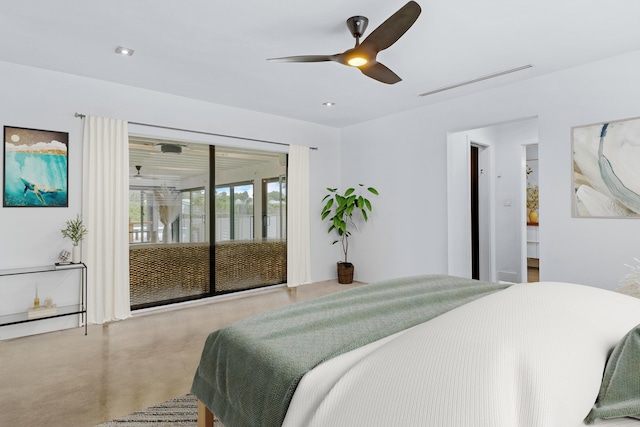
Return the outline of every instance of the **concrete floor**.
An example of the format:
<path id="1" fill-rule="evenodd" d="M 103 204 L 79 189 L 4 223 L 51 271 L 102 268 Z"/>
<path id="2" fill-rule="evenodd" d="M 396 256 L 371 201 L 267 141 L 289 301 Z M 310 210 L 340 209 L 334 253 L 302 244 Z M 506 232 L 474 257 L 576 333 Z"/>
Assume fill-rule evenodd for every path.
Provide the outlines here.
<path id="1" fill-rule="evenodd" d="M 279 287 L 238 296 L 229 296 L 172 309 L 135 314 L 131 319 L 104 325 L 90 325 L 87 337 L 80 328 L 9 340 L 0 341 L 0 426 L 15 427 L 39 425 L 73 427 L 90 427 L 184 394 L 189 392 L 205 339 L 209 333 L 233 322 L 262 311 L 346 289 L 356 285 L 340 285 L 334 280 L 300 287 L 295 292 Z"/>

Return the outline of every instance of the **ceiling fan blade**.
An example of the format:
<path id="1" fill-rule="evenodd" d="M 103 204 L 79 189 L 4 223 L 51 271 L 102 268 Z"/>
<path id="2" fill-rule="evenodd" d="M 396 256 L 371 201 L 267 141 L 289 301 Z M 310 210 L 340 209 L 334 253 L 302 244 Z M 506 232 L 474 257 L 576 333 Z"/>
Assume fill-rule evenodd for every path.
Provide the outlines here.
<path id="1" fill-rule="evenodd" d="M 410 1 L 391 16 L 379 26 L 362 42 L 360 46 L 365 49 L 370 49 L 376 52 L 386 49 L 392 45 L 414 24 L 421 12 L 421 7 L 414 1 Z"/>
<path id="2" fill-rule="evenodd" d="M 387 67 L 382 64 L 378 62 L 374 62 L 360 68 L 361 72 L 369 77 L 381 82 L 388 84 L 394 84 L 402 80 L 402 79 Z"/>
<path id="3" fill-rule="evenodd" d="M 267 60 L 271 61 L 282 62 L 316 62 L 335 61 L 338 55 L 302 55 L 298 56 L 294 56 L 275 58 L 268 58 Z"/>

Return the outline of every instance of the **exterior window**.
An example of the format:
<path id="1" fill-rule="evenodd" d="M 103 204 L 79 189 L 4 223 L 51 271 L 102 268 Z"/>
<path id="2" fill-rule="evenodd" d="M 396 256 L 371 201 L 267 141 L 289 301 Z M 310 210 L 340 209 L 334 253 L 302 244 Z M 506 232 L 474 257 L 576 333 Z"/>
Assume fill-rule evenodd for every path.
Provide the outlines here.
<path id="1" fill-rule="evenodd" d="M 231 222 L 231 188 L 223 186 L 215 188 L 215 241 L 220 241 L 231 240 L 232 238 L 231 229 L 232 231 Z"/>
<path id="2" fill-rule="evenodd" d="M 266 197 L 263 197 L 263 237 L 270 239 L 286 239 L 286 225 L 287 221 L 286 214 L 286 176 L 280 176 L 280 177 L 263 180 L 263 193 Z"/>
<path id="3" fill-rule="evenodd" d="M 180 220 L 181 227 L 180 242 L 203 242 L 207 241 L 206 234 L 206 215 L 205 190 L 203 187 L 194 189 L 182 191 L 182 210 Z"/>
<path id="4" fill-rule="evenodd" d="M 237 240 L 250 240 L 254 238 L 254 226 L 253 183 L 249 182 L 242 182 L 228 185 L 218 186 L 216 188 L 215 202 L 216 210 L 215 214 L 216 222 L 216 241 Z"/>
<path id="5" fill-rule="evenodd" d="M 152 241 L 153 198 L 148 191 L 140 190 L 130 190 L 129 195 L 129 243 L 148 243 Z"/>
<path id="6" fill-rule="evenodd" d="M 254 238 L 254 217 L 253 194 L 253 183 L 248 184 L 236 185 L 233 188 L 233 225 L 234 223 L 233 232 L 234 240 L 250 240 Z"/>

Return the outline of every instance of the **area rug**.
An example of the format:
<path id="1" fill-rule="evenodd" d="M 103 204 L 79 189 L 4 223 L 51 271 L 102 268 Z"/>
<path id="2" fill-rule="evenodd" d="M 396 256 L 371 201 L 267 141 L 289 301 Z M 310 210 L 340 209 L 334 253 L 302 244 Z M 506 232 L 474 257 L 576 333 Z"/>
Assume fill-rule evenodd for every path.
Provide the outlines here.
<path id="1" fill-rule="evenodd" d="M 99 425 L 94 427 L 148 427 L 152 426 L 165 427 L 175 426 L 184 427 L 197 427 L 197 398 L 190 394 L 179 397 L 111 421 Z M 216 419 L 214 422 L 214 427 L 225 427 Z"/>

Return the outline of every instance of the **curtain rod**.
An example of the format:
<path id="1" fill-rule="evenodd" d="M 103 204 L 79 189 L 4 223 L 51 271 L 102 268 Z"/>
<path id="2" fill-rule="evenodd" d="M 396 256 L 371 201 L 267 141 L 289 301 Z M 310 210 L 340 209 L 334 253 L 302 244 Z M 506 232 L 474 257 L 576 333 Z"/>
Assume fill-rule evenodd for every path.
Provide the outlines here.
<path id="1" fill-rule="evenodd" d="M 259 142 L 278 145 L 285 146 L 290 146 L 291 144 L 274 141 L 243 137 L 236 136 L 202 131 L 179 128 L 159 125 L 136 122 L 131 122 L 130 120 L 129 124 L 137 125 L 141 126 L 152 127 L 169 130 L 181 131 L 186 132 L 206 135 L 223 137 L 227 138 L 244 140 L 248 141 Z M 85 119 L 86 115 L 77 112 L 73 115 L 77 118 Z M 318 147 L 309 147 L 310 150 L 318 150 Z"/>

